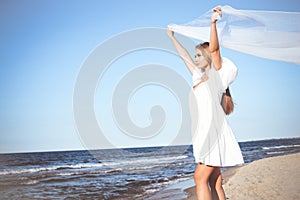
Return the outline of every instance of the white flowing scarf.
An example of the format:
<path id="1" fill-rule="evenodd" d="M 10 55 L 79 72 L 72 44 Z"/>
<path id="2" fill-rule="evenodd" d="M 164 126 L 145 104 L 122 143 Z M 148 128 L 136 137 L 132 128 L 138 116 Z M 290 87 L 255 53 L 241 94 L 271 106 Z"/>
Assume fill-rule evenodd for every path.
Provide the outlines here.
<path id="1" fill-rule="evenodd" d="M 221 20 L 217 21 L 219 39 L 219 43 L 223 47 L 256 56 L 270 59 L 300 64 L 300 24 L 298 20 L 300 20 L 300 12 L 267 11 L 249 10 L 238 10 L 226 5 L 221 7 L 223 15 Z M 212 13 L 211 10 L 192 21 L 181 25 L 171 24 L 169 26 L 173 31 L 183 35 L 205 41 L 209 41 L 210 33 L 210 17 Z"/>

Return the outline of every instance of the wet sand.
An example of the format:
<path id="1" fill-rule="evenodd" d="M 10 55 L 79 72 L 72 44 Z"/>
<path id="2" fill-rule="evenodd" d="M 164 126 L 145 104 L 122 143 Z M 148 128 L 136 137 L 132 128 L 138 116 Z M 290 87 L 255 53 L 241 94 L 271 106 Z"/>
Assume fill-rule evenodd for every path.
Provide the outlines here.
<path id="1" fill-rule="evenodd" d="M 276 157 L 261 159 L 248 164 L 241 167 L 237 167 L 226 170 L 223 174 L 223 185 L 227 199 L 234 200 L 273 200 L 300 199 L 300 153 Z M 196 194 L 195 187 L 192 187 L 185 190 L 189 195 L 188 200 L 196 200 Z"/>

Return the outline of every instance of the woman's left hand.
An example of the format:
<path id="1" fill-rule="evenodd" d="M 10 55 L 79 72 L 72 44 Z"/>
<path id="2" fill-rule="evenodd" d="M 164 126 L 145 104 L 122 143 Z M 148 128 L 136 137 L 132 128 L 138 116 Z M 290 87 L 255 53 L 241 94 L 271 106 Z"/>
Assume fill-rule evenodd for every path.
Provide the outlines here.
<path id="1" fill-rule="evenodd" d="M 221 18 L 222 16 L 222 12 L 221 7 L 217 7 L 213 9 L 213 12 L 211 16 L 211 23 L 216 23 L 218 19 L 217 20 L 214 16 L 214 13 L 218 13 Z"/>

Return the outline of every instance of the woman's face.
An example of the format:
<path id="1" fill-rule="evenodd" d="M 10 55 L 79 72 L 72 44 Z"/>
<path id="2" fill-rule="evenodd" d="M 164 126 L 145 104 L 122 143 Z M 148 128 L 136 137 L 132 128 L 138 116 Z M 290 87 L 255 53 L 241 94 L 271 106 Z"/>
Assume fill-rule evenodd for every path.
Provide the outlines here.
<path id="1" fill-rule="evenodd" d="M 201 68 L 203 68 L 205 68 L 208 66 L 206 65 L 200 65 L 201 63 L 206 62 L 207 62 L 200 49 L 196 48 L 195 57 L 195 63 L 197 67 L 205 66 Z"/>

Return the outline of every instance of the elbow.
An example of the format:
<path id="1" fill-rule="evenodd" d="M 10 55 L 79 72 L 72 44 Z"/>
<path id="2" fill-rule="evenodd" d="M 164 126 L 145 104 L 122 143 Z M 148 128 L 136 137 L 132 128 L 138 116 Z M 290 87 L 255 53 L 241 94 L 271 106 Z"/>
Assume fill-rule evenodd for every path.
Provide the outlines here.
<path id="1" fill-rule="evenodd" d="M 219 47 L 210 47 L 209 50 L 210 54 L 218 54 L 220 51 Z"/>
<path id="2" fill-rule="evenodd" d="M 220 50 L 218 49 L 216 50 L 210 51 L 211 58 L 212 57 L 220 57 Z"/>

